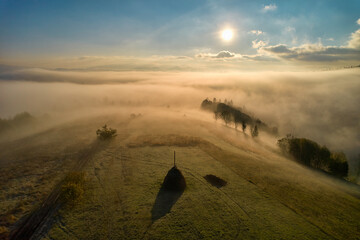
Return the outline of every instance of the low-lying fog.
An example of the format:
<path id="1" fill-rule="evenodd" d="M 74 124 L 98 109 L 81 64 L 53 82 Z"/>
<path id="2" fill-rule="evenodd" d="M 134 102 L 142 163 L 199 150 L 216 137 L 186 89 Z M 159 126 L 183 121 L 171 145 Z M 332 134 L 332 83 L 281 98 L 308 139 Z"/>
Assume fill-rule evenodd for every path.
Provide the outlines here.
<path id="1" fill-rule="evenodd" d="M 84 72 L 54 71 L 38 69 L 14 69 L 0 73 L 0 119 L 9 118 L 20 112 L 26 111 L 35 116 L 45 114 L 63 116 L 67 114 L 86 113 L 98 108 L 130 106 L 175 108 L 193 110 L 199 109 L 202 99 L 211 98 L 233 100 L 234 105 L 242 107 L 245 111 L 259 118 L 272 126 L 278 126 L 280 136 L 290 133 L 298 137 L 307 137 L 327 146 L 333 150 L 344 150 L 353 163 L 360 152 L 360 70 L 356 69 L 316 72 L 270 72 L 248 73 L 193 73 L 185 72 L 181 73 L 143 72 Z"/>

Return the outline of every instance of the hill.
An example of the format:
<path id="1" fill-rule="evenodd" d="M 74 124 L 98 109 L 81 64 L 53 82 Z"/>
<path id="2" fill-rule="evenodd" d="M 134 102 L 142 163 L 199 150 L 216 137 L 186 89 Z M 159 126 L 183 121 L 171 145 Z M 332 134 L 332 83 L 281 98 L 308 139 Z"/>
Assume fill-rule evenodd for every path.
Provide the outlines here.
<path id="1" fill-rule="evenodd" d="M 143 113 L 141 117 L 130 118 L 131 108 L 128 115 L 114 111 L 75 120 L 24 138 L 0 144 L 1 188 L 0 192 L 1 206 L 0 212 L 2 238 L 20 239 L 20 231 L 26 227 L 31 233 L 32 239 L 220 239 L 357 239 L 360 234 L 359 223 L 360 218 L 360 190 L 358 186 L 310 169 L 283 156 L 276 145 L 276 140 L 260 136 L 255 139 L 215 122 L 208 113 L 184 112 L 179 110 L 159 109 L 147 112 L 137 109 Z M 158 199 L 165 176 L 172 167 L 174 149 L 177 155 L 176 165 L 186 179 L 186 189 L 171 201 Z M 71 205 L 59 201 L 55 198 L 65 178 L 74 171 L 84 173 L 83 196 Z M 117 136 L 108 142 L 97 139 L 95 131 L 105 124 L 117 130 Z M 219 189 L 205 180 L 206 175 L 214 175 L 227 182 Z M 29 220 L 31 216 L 41 216 L 37 223 Z M 152 216 L 154 208 L 165 215 Z"/>

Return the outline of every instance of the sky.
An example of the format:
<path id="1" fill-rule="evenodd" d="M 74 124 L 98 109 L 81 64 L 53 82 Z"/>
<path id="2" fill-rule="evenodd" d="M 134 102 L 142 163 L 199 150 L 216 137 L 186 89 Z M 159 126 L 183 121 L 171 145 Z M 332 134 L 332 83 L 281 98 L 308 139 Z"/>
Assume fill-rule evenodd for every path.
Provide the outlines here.
<path id="1" fill-rule="evenodd" d="M 0 63 L 10 65 L 24 65 L 38 67 L 46 67 L 127 70 L 207 70 L 220 67 L 226 69 L 250 68 L 257 69 L 261 66 L 317 66 L 321 67 L 332 66 L 342 67 L 360 64 L 360 1 L 356 0 L 339 1 L 335 0 L 270 1 L 202 0 L 193 1 L 189 0 L 179 1 L 158 0 L 154 1 L 141 0 L 125 1 L 88 1 L 0 0 Z M 221 32 L 226 29 L 232 29 L 233 37 L 229 42 L 221 38 Z"/>

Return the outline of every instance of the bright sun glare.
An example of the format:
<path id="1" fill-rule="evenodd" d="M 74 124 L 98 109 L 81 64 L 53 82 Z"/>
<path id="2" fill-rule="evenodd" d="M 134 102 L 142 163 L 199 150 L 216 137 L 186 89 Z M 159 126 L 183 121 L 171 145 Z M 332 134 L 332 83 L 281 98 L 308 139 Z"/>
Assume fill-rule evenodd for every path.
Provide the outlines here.
<path id="1" fill-rule="evenodd" d="M 228 41 L 230 41 L 233 37 L 233 31 L 230 29 L 225 29 L 224 31 L 223 29 L 222 36 L 221 34 L 223 40 Z"/>

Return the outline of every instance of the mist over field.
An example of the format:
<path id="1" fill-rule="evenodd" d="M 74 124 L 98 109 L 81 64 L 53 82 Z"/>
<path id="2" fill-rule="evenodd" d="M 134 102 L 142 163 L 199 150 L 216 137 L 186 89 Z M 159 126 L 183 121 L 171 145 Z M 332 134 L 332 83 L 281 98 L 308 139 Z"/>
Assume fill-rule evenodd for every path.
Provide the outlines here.
<path id="1" fill-rule="evenodd" d="M 26 111 L 37 116 L 44 114 L 73 114 L 77 116 L 88 114 L 93 110 L 103 108 L 142 107 L 150 108 L 154 107 L 161 108 L 168 107 L 172 109 L 189 110 L 198 110 L 203 99 L 215 97 L 222 100 L 233 100 L 235 106 L 242 107 L 244 111 L 274 126 L 278 126 L 280 136 L 290 133 L 296 136 L 310 138 L 332 149 L 345 151 L 352 163 L 357 156 L 360 145 L 360 110 L 358 106 L 360 99 L 360 71 L 356 69 L 350 69 L 331 71 L 305 72 L 269 72 L 247 73 L 233 72 L 217 73 L 167 72 L 82 72 L 60 71 L 37 69 L 22 69 L 11 71 L 1 75 L 0 90 L 0 115 L 4 118 L 8 118 L 20 112 Z"/>

